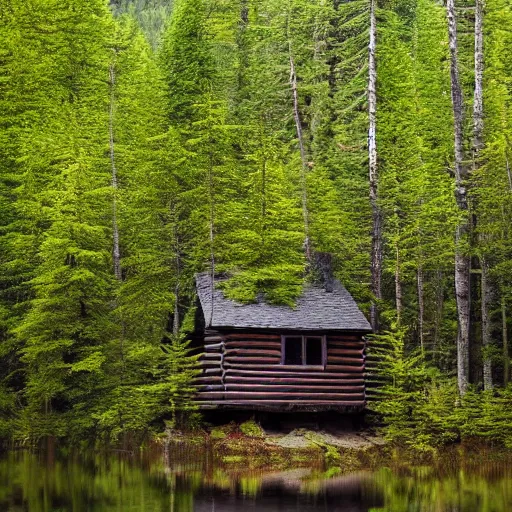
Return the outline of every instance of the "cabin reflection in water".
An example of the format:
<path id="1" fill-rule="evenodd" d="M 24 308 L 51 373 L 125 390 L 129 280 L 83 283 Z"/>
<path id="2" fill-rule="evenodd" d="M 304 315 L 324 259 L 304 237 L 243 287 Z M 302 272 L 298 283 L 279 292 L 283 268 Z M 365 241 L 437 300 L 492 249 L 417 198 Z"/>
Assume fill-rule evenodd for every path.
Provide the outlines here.
<path id="1" fill-rule="evenodd" d="M 262 297 L 257 303 L 240 304 L 226 298 L 218 286 L 226 277 L 216 276 L 213 283 L 211 274 L 205 273 L 195 276 L 199 304 L 193 343 L 202 353 L 201 358 L 202 375 L 197 379 L 198 391 L 196 401 L 201 409 L 238 409 L 283 412 L 299 411 L 314 412 L 325 411 L 358 412 L 364 409 L 366 401 L 365 374 L 365 335 L 372 331 L 367 320 L 343 285 L 327 272 L 323 282 L 306 285 L 294 308 L 267 304 Z"/>
<path id="2" fill-rule="evenodd" d="M 340 512 L 365 512 L 385 506 L 382 494 L 372 485 L 371 476 L 363 474 L 346 476 L 320 482 L 315 491 L 303 492 L 304 483 L 297 479 L 284 473 L 279 475 L 269 475 L 264 478 L 260 489 L 257 495 L 248 497 L 240 493 L 228 493 L 213 489 L 208 492 L 203 489 L 196 497 L 195 501 L 194 512 L 210 512 L 214 511 L 231 512 L 245 512 L 249 511 L 260 512 L 315 512 L 319 511 Z"/>

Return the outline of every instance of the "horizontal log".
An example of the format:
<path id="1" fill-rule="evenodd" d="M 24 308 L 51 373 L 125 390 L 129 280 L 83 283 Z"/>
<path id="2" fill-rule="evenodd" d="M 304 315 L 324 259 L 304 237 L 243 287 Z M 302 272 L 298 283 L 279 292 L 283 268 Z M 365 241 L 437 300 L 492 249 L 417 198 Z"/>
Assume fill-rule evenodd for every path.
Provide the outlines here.
<path id="1" fill-rule="evenodd" d="M 264 356 L 256 357 L 234 356 L 226 356 L 225 360 L 228 363 L 250 363 L 275 364 L 279 364 L 280 356 L 276 357 L 262 357 Z"/>
<path id="2" fill-rule="evenodd" d="M 320 399 L 342 399 L 347 401 L 352 400 L 364 400 L 364 393 L 316 393 L 294 392 L 250 392 L 228 391 L 224 392 L 220 391 L 210 391 L 206 392 L 201 392 L 196 398 L 201 400 L 214 399 L 266 399 L 277 398 L 304 399 L 314 400 L 315 398 Z"/>
<path id="3" fill-rule="evenodd" d="M 211 368 L 215 367 L 220 369 L 220 360 L 216 361 L 204 360 L 200 361 L 199 362 L 199 367 L 202 368 Z"/>
<path id="4" fill-rule="evenodd" d="M 332 356 L 328 355 L 327 362 L 328 364 L 331 363 L 356 364 L 361 364 L 363 361 L 363 356 L 357 358 L 343 357 Z"/>
<path id="5" fill-rule="evenodd" d="M 328 333 L 327 338 L 328 340 L 339 341 L 364 341 L 360 335 L 329 335 Z"/>
<path id="6" fill-rule="evenodd" d="M 311 377 L 324 379 L 325 378 L 359 378 L 363 380 L 364 376 L 363 372 L 339 373 L 331 372 L 317 371 L 313 372 L 309 371 L 290 371 L 284 370 L 282 365 L 275 365 L 277 366 L 267 367 L 262 370 L 248 369 L 241 368 L 243 369 L 230 368 L 226 370 L 226 375 L 239 376 L 237 375 L 248 376 L 255 376 L 264 378 L 277 377 L 293 377 L 306 378 Z"/>
<path id="7" fill-rule="evenodd" d="M 219 353 L 202 353 L 199 359 L 200 361 L 209 360 L 220 360 L 221 358 L 221 354 Z"/>
<path id="8" fill-rule="evenodd" d="M 308 400 L 295 400 L 291 402 L 287 400 L 213 400 L 200 404 L 203 405 L 243 406 L 270 405 L 280 405 L 285 407 L 288 406 L 301 406 L 308 407 L 306 406 L 314 407 L 323 405 L 337 407 L 347 407 L 351 408 L 360 407 L 364 407 L 366 402 L 362 400 L 361 401 L 325 400 L 312 401 Z"/>
<path id="9" fill-rule="evenodd" d="M 270 349 L 281 350 L 281 342 L 275 342 L 253 341 L 229 341 L 225 343 L 226 349 L 236 349 L 240 348 L 253 349 Z"/>
<path id="10" fill-rule="evenodd" d="M 205 336 L 204 339 L 205 343 L 211 343 L 220 342 L 224 339 L 223 336 L 217 335 L 213 335 L 215 336 Z"/>
<path id="11" fill-rule="evenodd" d="M 362 345 L 356 346 L 357 345 L 338 344 L 328 344 L 327 347 L 328 352 L 330 352 L 334 350 L 354 350 L 360 352 L 364 352 L 366 348 Z"/>
<path id="12" fill-rule="evenodd" d="M 215 375 L 223 373 L 219 366 L 216 368 L 211 368 L 203 370 L 203 374 L 208 375 Z"/>
<path id="13" fill-rule="evenodd" d="M 244 339 L 249 340 L 253 339 L 256 340 L 274 340 L 281 341 L 281 335 L 267 334 L 263 334 L 241 333 L 230 333 L 225 335 L 226 340 L 237 340 Z"/>
<path id="14" fill-rule="evenodd" d="M 294 384 L 267 384 L 263 385 L 249 384 L 239 384 L 235 383 L 227 384 L 225 386 L 226 391 L 252 391 L 256 392 L 260 391 L 269 392 L 296 392 L 304 390 L 304 383 L 298 382 Z M 308 393 L 315 393 L 324 391 L 334 393 L 363 393 L 365 389 L 364 385 L 356 386 L 330 385 L 312 385 L 308 382 Z"/>
<path id="15" fill-rule="evenodd" d="M 341 365 L 329 364 L 329 362 L 326 366 L 326 370 L 328 371 L 332 371 L 337 372 L 335 371 L 351 373 L 352 372 L 356 373 L 357 372 L 363 372 L 364 370 L 364 364 L 362 364 L 351 366 Z"/>
<path id="16" fill-rule="evenodd" d="M 220 384 L 214 384 L 208 385 L 204 384 L 206 385 L 198 385 L 196 386 L 198 391 L 198 393 L 203 393 L 211 391 L 221 391 L 225 390 L 225 389 L 224 385 Z"/>
<path id="17" fill-rule="evenodd" d="M 340 379 L 328 378 L 324 379 L 318 378 L 305 377 L 302 375 L 295 377 L 284 377 L 262 376 L 258 377 L 238 376 L 227 374 L 225 377 L 225 383 L 246 383 L 261 384 L 265 383 L 270 384 L 289 384 L 300 383 L 301 385 L 318 384 L 338 384 L 363 385 L 365 381 L 362 377 L 350 379 L 351 378 L 338 378 Z M 318 374 L 313 374 L 317 377 L 318 377 Z"/>
<path id="18" fill-rule="evenodd" d="M 364 351 L 363 349 L 347 349 L 329 348 L 328 351 L 328 355 L 352 356 L 362 356 Z"/>
<path id="19" fill-rule="evenodd" d="M 204 350 L 207 352 L 220 351 L 222 347 L 222 343 L 218 343 L 214 344 L 208 344 L 204 346 Z"/>
<path id="20" fill-rule="evenodd" d="M 281 351 L 275 350 L 256 349 L 240 348 L 232 349 L 224 351 L 227 356 L 231 355 L 250 356 L 259 356 L 259 355 L 281 358 Z"/>
<path id="21" fill-rule="evenodd" d="M 193 379 L 194 383 L 200 383 L 198 384 L 207 383 L 218 383 L 222 382 L 222 377 L 219 375 L 215 376 L 207 376 L 197 377 Z"/>
<path id="22" fill-rule="evenodd" d="M 270 370 L 277 370 L 286 372 L 297 371 L 305 371 L 309 372 L 316 371 L 320 373 L 324 372 L 324 366 L 304 366 L 298 365 L 296 366 L 276 364 L 251 364 L 236 362 L 232 362 L 224 361 L 224 368 L 255 370 L 261 371 Z M 334 372 L 355 373 L 364 371 L 364 366 L 363 364 L 351 366 L 337 365 L 332 364 L 325 367 L 325 370 Z"/>

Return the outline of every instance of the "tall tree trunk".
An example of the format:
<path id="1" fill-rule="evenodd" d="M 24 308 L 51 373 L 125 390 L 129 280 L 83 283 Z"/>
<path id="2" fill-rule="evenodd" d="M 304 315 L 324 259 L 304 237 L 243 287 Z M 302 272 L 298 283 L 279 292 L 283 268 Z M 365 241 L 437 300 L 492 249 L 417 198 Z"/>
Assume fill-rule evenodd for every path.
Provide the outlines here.
<path id="1" fill-rule="evenodd" d="M 502 324 L 502 335 L 503 339 L 502 343 L 503 351 L 504 369 L 503 380 L 505 386 L 509 384 L 510 370 L 509 347 L 508 334 L 507 315 L 506 308 L 506 301 L 503 295 L 501 302 Z"/>
<path id="2" fill-rule="evenodd" d="M 372 212 L 372 239 L 371 262 L 371 285 L 374 300 L 371 306 L 371 324 L 374 331 L 379 329 L 379 320 L 378 303 L 382 298 L 382 216 L 378 200 L 378 169 L 376 133 L 377 98 L 376 94 L 377 80 L 376 57 L 377 33 L 376 10 L 376 0 L 370 0 L 370 26 L 369 59 L 368 101 L 369 123 L 368 140 L 369 162 L 370 201 Z"/>
<path id="3" fill-rule="evenodd" d="M 248 0 L 241 0 L 240 18 L 242 25 L 243 23 L 244 28 L 248 25 L 249 21 L 249 7 Z"/>
<path id="4" fill-rule="evenodd" d="M 420 347 L 423 355 L 425 351 L 424 328 L 425 305 L 424 298 L 424 281 L 423 268 L 421 263 L 419 263 L 417 271 L 417 283 L 418 305 L 418 327 Z"/>
<path id="5" fill-rule="evenodd" d="M 474 50 L 475 72 L 475 84 L 473 110 L 473 170 L 478 170 L 480 166 L 481 152 L 484 146 L 483 134 L 484 126 L 483 85 L 484 64 L 483 9 L 483 0 L 476 0 L 475 11 L 475 21 L 474 36 L 475 46 Z M 485 257 L 481 257 L 481 265 L 482 271 L 481 286 L 482 341 L 484 354 L 483 363 L 483 373 L 484 389 L 488 390 L 492 388 L 493 384 L 492 379 L 492 365 L 488 350 L 491 344 L 491 333 L 490 312 L 492 291 L 489 276 L 489 263 Z M 479 237 L 480 241 L 484 242 L 482 233 Z"/>
<path id="6" fill-rule="evenodd" d="M 437 362 L 437 358 L 440 338 L 440 334 L 443 314 L 444 308 L 444 289 L 443 272 L 439 270 L 436 272 L 435 283 L 435 298 L 436 307 L 434 323 L 434 328 L 433 345 L 432 349 L 434 362 Z"/>
<path id="7" fill-rule="evenodd" d="M 176 204 L 173 201 L 170 208 L 171 212 L 171 219 L 173 230 L 173 248 L 175 256 L 174 267 L 175 265 L 175 303 L 173 317 L 173 332 L 174 338 L 178 336 L 180 328 L 179 303 L 180 299 L 181 269 L 181 251 L 178 227 L 178 216 Z"/>
<path id="8" fill-rule="evenodd" d="M 246 37 L 247 28 L 249 24 L 249 7 L 248 0 L 241 0 L 240 5 L 240 18 L 238 26 L 237 43 L 239 56 L 238 73 L 238 93 L 243 92 L 246 85 L 246 74 L 248 66 L 248 61 Z"/>
<path id="9" fill-rule="evenodd" d="M 491 360 L 489 356 L 489 349 L 491 345 L 491 325 L 490 312 L 492 300 L 492 289 L 489 283 L 489 267 L 485 258 L 481 258 L 482 273 L 481 278 L 481 303 L 482 325 L 482 340 L 484 356 L 483 367 L 483 381 L 485 390 L 489 390 L 493 388 L 492 371 L 492 367 Z"/>
<path id="10" fill-rule="evenodd" d="M 117 170 L 115 156 L 114 122 L 115 106 L 115 87 L 116 83 L 115 56 L 114 61 L 110 65 L 109 69 L 110 87 L 109 126 L 109 150 L 111 165 L 111 182 L 113 190 L 112 215 L 113 231 L 113 254 L 114 274 L 117 281 L 121 283 L 123 278 L 122 275 L 120 249 L 120 241 L 117 217 L 117 197 L 118 189 Z M 121 316 L 121 329 L 119 345 L 121 364 L 120 377 L 120 383 L 122 387 L 125 380 L 126 363 L 125 354 L 125 323 Z M 123 408 L 119 408 L 119 422 L 124 430 L 124 419 Z M 115 301 L 115 307 L 119 306 Z"/>
<path id="11" fill-rule="evenodd" d="M 397 242 L 395 248 L 396 252 L 395 273 L 395 292 L 396 308 L 397 322 L 397 326 L 401 326 L 402 319 L 403 301 L 403 294 L 401 276 L 401 267 L 400 254 L 398 244 Z"/>
<path id="12" fill-rule="evenodd" d="M 304 138 L 301 121 L 297 82 L 297 78 L 290 34 L 288 34 L 289 39 L 288 43 L 289 47 L 290 73 L 290 85 L 292 90 L 293 102 L 293 111 L 301 159 L 301 175 L 302 201 L 302 206 L 304 223 L 305 237 L 304 248 L 306 256 L 308 262 L 311 262 L 311 247 L 310 240 L 309 217 L 307 198 L 307 182 L 306 178 L 308 166 L 308 163 Z"/>
<path id="13" fill-rule="evenodd" d="M 447 0 L 447 11 L 449 35 L 451 90 L 454 118 L 455 168 L 455 194 L 458 208 L 465 213 L 456 229 L 455 282 L 458 322 L 457 351 L 457 366 L 458 386 L 461 396 L 466 393 L 469 382 L 469 343 L 470 321 L 470 262 L 465 245 L 467 244 L 470 230 L 468 208 L 466 181 L 468 174 L 464 156 L 463 139 L 464 111 L 464 102 L 459 73 L 457 23 L 455 8 L 455 0 Z"/>
<path id="14" fill-rule="evenodd" d="M 512 173 L 508 157 L 506 159 L 506 165 L 507 175 L 509 184 L 509 188 L 512 192 Z"/>
<path id="15" fill-rule="evenodd" d="M 114 125 L 115 99 L 115 84 L 116 80 L 115 71 L 115 65 L 111 64 L 109 69 L 110 83 L 109 127 L 109 150 L 111 165 L 111 182 L 113 190 L 113 201 L 112 205 L 113 215 L 113 256 L 114 274 L 118 282 L 122 280 L 120 245 L 118 224 L 117 217 L 117 195 L 118 189 L 117 170 L 115 158 Z"/>
<path id="16" fill-rule="evenodd" d="M 215 254 L 214 250 L 215 236 L 215 200 L 214 177 L 214 156 L 210 151 L 210 154 L 207 180 L 208 178 L 209 202 L 209 232 L 210 254 L 211 276 L 211 311 L 210 320 L 213 321 L 214 299 L 215 277 Z"/>
<path id="17" fill-rule="evenodd" d="M 475 17 L 475 83 L 473 113 L 473 141 L 474 163 L 475 168 L 478 168 L 480 164 L 480 153 L 484 146 L 483 134 L 484 126 L 483 89 L 484 59 L 484 47 L 483 24 L 483 0 L 476 0 Z"/>

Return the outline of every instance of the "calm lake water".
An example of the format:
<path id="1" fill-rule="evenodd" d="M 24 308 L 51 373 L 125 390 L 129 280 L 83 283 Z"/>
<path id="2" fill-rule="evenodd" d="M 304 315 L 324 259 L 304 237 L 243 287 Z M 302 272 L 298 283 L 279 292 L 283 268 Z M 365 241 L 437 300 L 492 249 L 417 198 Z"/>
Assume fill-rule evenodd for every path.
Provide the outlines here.
<path id="1" fill-rule="evenodd" d="M 363 512 L 387 511 L 392 512 L 499 512 L 512 511 L 512 466 L 505 463 L 476 463 L 448 460 L 431 467 L 393 469 L 387 468 L 328 478 L 321 468 L 299 468 L 285 472 L 247 472 L 240 463 L 235 471 L 228 466 L 213 462 L 207 451 L 202 460 L 196 456 L 191 462 L 170 453 L 167 463 L 159 452 L 142 457 L 119 452 L 89 455 L 56 455 L 48 453 L 11 452 L 0 456 L 0 512 L 188 512 L 281 511 L 308 512 L 318 511 Z"/>

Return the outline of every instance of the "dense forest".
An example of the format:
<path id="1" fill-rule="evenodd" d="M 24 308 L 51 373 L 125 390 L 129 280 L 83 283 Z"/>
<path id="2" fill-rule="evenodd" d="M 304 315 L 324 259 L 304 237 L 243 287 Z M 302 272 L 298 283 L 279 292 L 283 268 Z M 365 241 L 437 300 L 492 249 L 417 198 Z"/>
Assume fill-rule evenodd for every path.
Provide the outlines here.
<path id="1" fill-rule="evenodd" d="M 333 253 L 336 273 L 370 318 L 376 333 L 368 357 L 375 409 L 391 437 L 425 445 L 478 435 L 511 443 L 509 336 L 512 296 L 512 64 L 512 4 L 505 0 L 383 0 L 110 0 L 2 0 L 0 10 L 0 437 L 27 440 L 47 436 L 115 439 L 127 432 L 147 432 L 164 419 L 195 421 L 188 399 L 195 358 L 188 355 L 186 337 L 194 322 L 194 273 L 206 270 L 230 273 L 223 292 L 233 299 L 249 303 L 262 292 L 271 303 L 292 304 L 310 275 L 313 252 Z"/>

